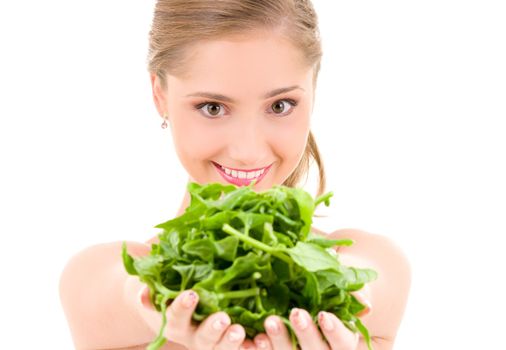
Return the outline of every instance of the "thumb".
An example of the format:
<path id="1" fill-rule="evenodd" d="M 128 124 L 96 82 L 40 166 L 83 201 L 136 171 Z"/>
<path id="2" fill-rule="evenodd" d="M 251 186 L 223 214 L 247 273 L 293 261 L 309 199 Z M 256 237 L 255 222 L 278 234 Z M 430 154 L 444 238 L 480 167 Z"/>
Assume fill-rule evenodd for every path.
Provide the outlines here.
<path id="1" fill-rule="evenodd" d="M 156 311 L 156 310 L 150 299 L 149 293 L 149 289 L 147 286 L 143 286 L 139 291 L 138 296 L 138 300 L 140 301 L 141 305 L 148 309 L 153 310 L 151 311 Z"/>
<path id="2" fill-rule="evenodd" d="M 361 317 L 370 314 L 372 311 L 371 296 L 371 292 L 370 288 L 366 285 L 361 290 L 354 292 L 351 293 L 361 304 L 365 306 L 365 309 L 359 312 L 356 316 Z"/>

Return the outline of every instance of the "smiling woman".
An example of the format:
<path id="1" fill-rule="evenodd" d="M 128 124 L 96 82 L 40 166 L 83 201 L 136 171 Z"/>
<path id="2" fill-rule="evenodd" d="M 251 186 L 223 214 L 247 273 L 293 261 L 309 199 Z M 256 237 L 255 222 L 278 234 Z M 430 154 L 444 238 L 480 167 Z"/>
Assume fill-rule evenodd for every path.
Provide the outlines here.
<path id="1" fill-rule="evenodd" d="M 307 147 L 313 98 L 313 87 L 314 68 L 300 64 L 300 51 L 279 34 L 275 36 L 267 32 L 259 31 L 242 36 L 206 41 L 194 46 L 184 77 L 167 74 L 165 88 L 156 74 L 152 75 L 154 98 L 157 108 L 161 115 L 167 115 L 178 157 L 190 176 L 190 180 L 200 183 L 219 182 L 241 184 L 249 181 L 238 182 L 223 174 L 214 164 L 230 169 L 232 178 L 244 178 L 255 169 L 264 170 L 263 176 L 255 186 L 255 190 L 263 190 L 285 182 L 299 165 Z M 204 86 L 209 93 L 198 93 Z"/>
<path id="2" fill-rule="evenodd" d="M 154 103 L 165 126 L 169 125 L 176 153 L 188 176 L 188 181 L 201 184 L 218 183 L 245 186 L 254 181 L 253 189 L 258 192 L 280 185 L 295 187 L 308 172 L 311 158 L 319 168 L 318 196 L 325 192 L 325 171 L 311 129 L 311 118 L 314 106 L 316 85 L 322 55 L 316 14 L 309 0 L 254 1 L 250 0 L 158 0 L 156 4 L 150 39 L 148 66 Z M 148 343 L 160 327 L 160 315 L 146 303 L 146 289 L 137 279 L 126 275 L 120 258 L 121 244 L 111 244 L 92 247 L 76 255 L 68 264 L 61 278 L 62 300 L 75 342 L 79 348 L 119 348 Z M 223 312 L 212 314 L 198 326 L 191 323 L 192 315 L 200 296 L 193 291 L 184 291 L 174 300 L 167 311 L 167 337 L 170 341 L 167 349 L 179 349 L 181 345 L 190 350 L 237 349 L 241 347 L 281 350 L 291 349 L 294 344 L 280 318 L 272 315 L 265 320 L 266 334 L 261 334 L 252 339 L 245 339 L 244 327 L 231 323 L 229 316 Z M 407 261 L 395 246 L 375 236 L 363 233 L 356 248 L 347 249 L 346 259 L 368 262 L 370 267 L 381 272 L 377 283 L 371 289 L 355 296 L 366 304 L 372 299 L 377 312 L 364 323 L 370 331 L 373 340 L 387 339 L 384 344 L 375 343 L 378 349 L 387 349 L 391 346 L 403 312 L 409 285 L 409 272 Z M 317 326 L 305 309 L 292 308 L 290 319 L 302 350 L 366 349 L 365 343 L 332 313 L 320 313 Z M 149 255 L 149 244 L 158 241 L 154 236 L 144 244 L 132 242 L 128 243 L 128 251 L 135 256 Z M 187 189 L 176 217 L 182 215 L 190 204 L 190 195 Z M 118 322 L 108 322 L 112 314 Z M 322 339 L 318 327 L 322 329 L 326 339 Z M 371 251 L 369 243 L 378 246 Z M 93 276 L 84 282 L 83 276 Z"/>

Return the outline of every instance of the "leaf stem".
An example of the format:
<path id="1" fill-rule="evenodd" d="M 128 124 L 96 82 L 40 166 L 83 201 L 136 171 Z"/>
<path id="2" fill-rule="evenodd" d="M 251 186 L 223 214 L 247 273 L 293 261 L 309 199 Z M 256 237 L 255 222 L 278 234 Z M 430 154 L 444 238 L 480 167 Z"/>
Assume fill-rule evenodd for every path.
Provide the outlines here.
<path id="1" fill-rule="evenodd" d="M 255 301 L 257 309 L 257 311 L 262 312 L 260 313 L 265 313 L 266 311 L 263 306 L 261 301 L 261 297 L 260 295 L 261 289 L 260 291 L 255 297 Z M 253 275 L 252 278 L 252 285 L 254 288 L 258 288 L 257 287 L 256 281 Z"/>
<path id="2" fill-rule="evenodd" d="M 328 206 L 329 206 L 330 203 L 329 198 L 333 196 L 333 192 L 329 192 L 327 193 L 322 195 L 315 200 L 314 207 L 315 209 L 321 202 L 325 202 L 325 205 Z"/>
<path id="3" fill-rule="evenodd" d="M 251 245 L 256 248 L 264 251 L 284 261 L 290 265 L 294 262 L 286 255 L 282 253 L 278 250 L 271 247 L 249 236 L 247 236 L 235 229 L 227 223 L 225 223 L 222 228 L 223 231 L 231 235 L 235 236 L 239 239 Z"/>
<path id="4" fill-rule="evenodd" d="M 167 288 L 160 282 L 155 282 L 154 284 L 158 292 L 165 298 L 171 299 L 175 299 L 183 290 L 179 291 L 174 291 Z"/>

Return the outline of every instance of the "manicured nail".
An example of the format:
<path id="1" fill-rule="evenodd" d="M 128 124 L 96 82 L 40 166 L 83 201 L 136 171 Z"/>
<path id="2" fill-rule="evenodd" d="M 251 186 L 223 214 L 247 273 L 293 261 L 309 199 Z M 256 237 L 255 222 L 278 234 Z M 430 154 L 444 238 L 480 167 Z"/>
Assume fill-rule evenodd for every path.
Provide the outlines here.
<path id="1" fill-rule="evenodd" d="M 153 310 L 154 308 L 151 302 L 149 295 L 149 289 L 148 287 L 144 287 L 139 291 L 138 298 L 138 299 L 141 305 L 146 308 L 149 309 Z"/>
<path id="2" fill-rule="evenodd" d="M 144 287 L 142 288 L 141 288 L 138 294 L 138 299 L 141 303 L 142 305 L 143 299 L 143 295 L 145 292 L 147 288 L 148 287 Z"/>
<path id="3" fill-rule="evenodd" d="M 226 328 L 229 324 L 229 323 L 227 319 L 217 319 L 219 320 L 215 320 L 212 325 L 212 328 L 217 331 L 221 331 Z"/>
<path id="4" fill-rule="evenodd" d="M 278 335 L 280 332 L 280 328 L 278 324 L 274 319 L 270 318 L 271 319 L 267 319 L 265 323 L 266 330 L 268 331 L 269 335 Z"/>
<path id="5" fill-rule="evenodd" d="M 266 349 L 268 348 L 267 343 L 265 340 L 261 339 L 257 339 L 255 342 L 258 348 L 261 349 Z"/>
<path id="6" fill-rule="evenodd" d="M 358 299 L 360 303 L 364 304 L 367 308 L 367 309 L 371 309 L 371 304 L 369 300 L 365 298 L 365 296 L 363 292 L 355 292 L 355 297 Z"/>
<path id="7" fill-rule="evenodd" d="M 295 326 L 301 330 L 305 330 L 309 325 L 309 323 L 306 316 L 302 311 L 298 309 L 294 309 L 293 313 Z"/>
<path id="8" fill-rule="evenodd" d="M 331 331 L 334 330 L 334 323 L 331 317 L 328 313 L 324 312 L 320 312 L 319 315 L 319 323 L 322 328 L 327 331 Z"/>
<path id="9" fill-rule="evenodd" d="M 364 316 L 368 314 L 372 311 L 372 307 L 370 302 L 367 300 L 360 300 L 358 301 L 366 307 L 361 311 L 356 314 L 356 316 L 360 317 Z"/>
<path id="10" fill-rule="evenodd" d="M 246 350 L 254 348 L 250 345 L 252 344 L 243 344 L 245 345 L 241 345 L 240 350 Z"/>
<path id="11" fill-rule="evenodd" d="M 239 331 L 233 330 L 228 333 L 228 337 L 229 341 L 234 342 L 236 342 L 241 339 L 241 333 Z"/>
<path id="12" fill-rule="evenodd" d="M 188 291 L 190 292 L 186 292 L 186 293 L 183 297 L 183 302 L 182 300 L 183 306 L 184 306 L 188 308 L 192 307 L 195 303 L 197 299 L 197 294 L 193 291 Z"/>

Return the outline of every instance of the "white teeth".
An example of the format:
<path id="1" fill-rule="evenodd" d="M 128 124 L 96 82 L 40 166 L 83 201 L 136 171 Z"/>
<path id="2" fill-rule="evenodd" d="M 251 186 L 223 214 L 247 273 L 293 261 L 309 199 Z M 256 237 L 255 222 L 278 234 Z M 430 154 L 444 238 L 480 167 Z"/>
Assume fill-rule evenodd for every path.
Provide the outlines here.
<path id="1" fill-rule="evenodd" d="M 226 168 L 222 166 L 220 166 L 221 168 L 226 174 L 236 178 L 243 179 L 251 179 L 256 178 L 263 174 L 265 170 L 265 168 L 257 171 L 248 172 L 242 171 L 238 171 Z"/>

